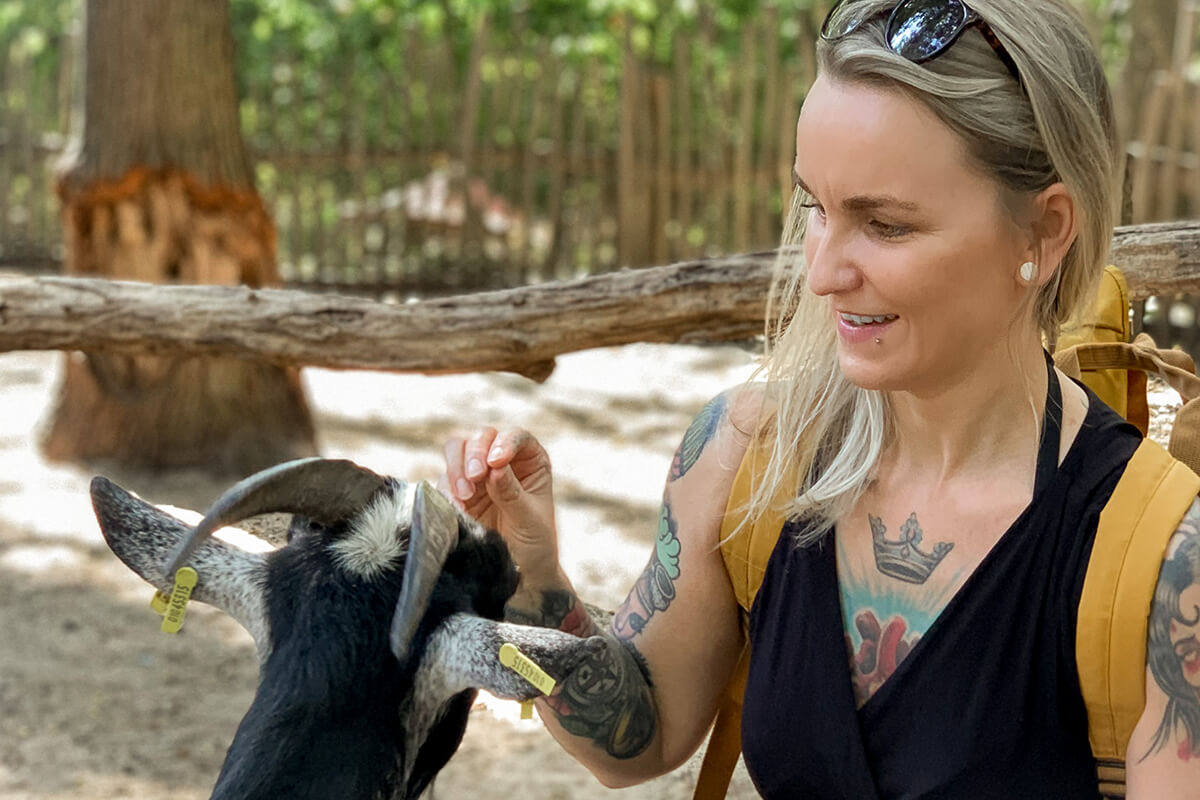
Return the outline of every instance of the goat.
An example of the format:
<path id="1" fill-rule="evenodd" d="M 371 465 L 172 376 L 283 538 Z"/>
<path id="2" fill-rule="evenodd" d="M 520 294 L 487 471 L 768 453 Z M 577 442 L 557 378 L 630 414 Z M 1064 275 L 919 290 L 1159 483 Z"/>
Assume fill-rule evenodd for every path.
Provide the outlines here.
<path id="1" fill-rule="evenodd" d="M 459 746 L 478 687 L 510 699 L 530 700 L 538 690 L 498 662 L 500 644 L 511 641 L 554 677 L 563 679 L 604 644 L 600 638 L 582 639 L 559 631 L 500 622 L 506 602 L 516 588 L 518 575 L 502 538 L 460 513 L 425 482 L 415 487 L 345 461 L 312 458 L 281 464 L 245 479 L 223 494 L 194 529 L 99 476 L 90 484 L 93 504 L 106 543 L 125 564 L 159 590 L 169 590 L 176 569 L 189 563 L 200 577 L 191 597 L 224 610 L 252 634 L 261 664 L 257 692 L 229 748 L 212 795 L 213 799 L 346 798 L 393 800 L 418 797 Z M 210 536 L 218 528 L 270 512 L 292 513 L 287 545 L 266 553 L 249 553 Z"/>

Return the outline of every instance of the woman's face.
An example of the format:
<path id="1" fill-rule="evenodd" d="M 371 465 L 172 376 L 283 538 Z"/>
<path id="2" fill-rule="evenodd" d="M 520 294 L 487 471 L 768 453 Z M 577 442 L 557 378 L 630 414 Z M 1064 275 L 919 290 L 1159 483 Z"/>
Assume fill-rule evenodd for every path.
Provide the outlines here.
<path id="1" fill-rule="evenodd" d="M 1018 281 L 1019 266 L 1029 258 L 1029 239 L 1022 235 L 1003 206 L 997 184 L 972 168 L 957 136 L 920 104 L 900 92 L 821 78 L 811 87 L 797 125 L 796 179 L 814 198 L 805 245 L 809 290 L 828 300 L 829 324 L 837 326 L 840 367 L 848 379 L 865 388 L 935 394 L 962 378 L 964 370 L 983 362 L 1010 331 L 1028 289 Z"/>

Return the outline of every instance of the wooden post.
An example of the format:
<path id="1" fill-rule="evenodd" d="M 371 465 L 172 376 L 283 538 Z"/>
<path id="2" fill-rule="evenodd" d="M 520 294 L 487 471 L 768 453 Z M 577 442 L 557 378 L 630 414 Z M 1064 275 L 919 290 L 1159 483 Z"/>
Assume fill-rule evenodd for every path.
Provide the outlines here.
<path id="1" fill-rule="evenodd" d="M 679 235 L 672 253 L 674 259 L 692 258 L 695 254 L 690 242 L 690 237 L 698 183 L 696 179 L 697 166 L 693 150 L 693 131 L 691 65 L 691 35 L 679 36 L 674 43 L 674 95 L 677 103 L 676 120 L 678 134 L 673 153 L 672 171 L 675 177 L 676 204 Z"/>
<path id="2" fill-rule="evenodd" d="M 669 76 L 656 70 L 652 78 L 655 147 L 655 164 L 652 173 L 654 177 L 654 204 L 653 223 L 649 233 L 653 246 L 653 263 L 667 263 L 670 243 L 666 236 L 673 218 L 671 159 L 672 148 L 671 127 L 671 88 Z"/>
<path id="3" fill-rule="evenodd" d="M 741 49 L 740 80 L 737 90 L 739 97 L 737 122 L 733 132 L 734 161 L 733 166 L 733 241 L 736 252 L 747 252 L 750 248 L 751 218 L 754 184 L 752 169 L 754 148 L 754 118 L 757 81 L 757 51 L 755 39 L 756 26 L 745 23 L 742 27 Z"/>
<path id="4" fill-rule="evenodd" d="M 541 281 L 551 280 L 557 277 L 562 254 L 564 215 L 564 195 L 567 174 L 569 167 L 569 158 L 565 116 L 568 108 L 564 102 L 563 83 L 564 69 L 559 59 L 554 57 L 552 73 L 555 77 L 551 85 L 551 140 L 553 149 L 550 154 L 549 167 L 550 175 L 547 219 L 551 227 L 551 241 L 539 271 Z M 572 90 L 573 97 L 569 107 L 579 113 L 579 83 L 577 79 Z"/>
<path id="5" fill-rule="evenodd" d="M 777 189 L 783 191 L 783 187 L 776 186 L 773 178 L 782 148 L 773 123 L 781 114 L 782 101 L 779 77 L 779 17 L 778 8 L 772 4 L 765 11 L 760 37 L 766 38 L 765 57 L 766 72 L 763 95 L 763 123 L 759 141 L 758 156 L 755 168 L 756 182 L 756 194 L 759 204 L 755 214 L 756 225 L 752 245 L 755 249 L 777 243 L 779 226 L 773 222 L 770 215 L 772 194 Z M 783 200 L 787 194 L 781 194 Z"/>
<path id="6" fill-rule="evenodd" d="M 484 8 L 480 13 L 476 25 L 466 77 L 466 83 L 462 91 L 462 115 L 458 154 L 461 172 L 461 178 L 450 183 L 461 195 L 464 215 L 457 239 L 459 259 L 468 259 L 468 265 L 460 265 L 460 270 L 472 275 L 476 282 L 482 277 L 481 257 L 477 258 L 473 250 L 481 244 L 482 228 L 479 215 L 470 202 L 468 184 L 476 173 L 476 142 L 479 136 L 479 114 L 482 78 L 481 67 L 489 36 L 490 18 L 488 10 Z"/>
<path id="7" fill-rule="evenodd" d="M 1138 135 L 1138 141 L 1141 147 L 1141 153 L 1138 159 L 1139 167 L 1135 174 L 1133 198 L 1134 222 L 1146 222 L 1153 218 L 1155 196 L 1153 192 L 1156 177 L 1159 172 L 1159 165 L 1155 162 L 1156 147 L 1166 113 L 1170 90 L 1169 82 L 1165 74 L 1160 73 L 1146 102 Z"/>
<path id="8" fill-rule="evenodd" d="M 649 256 L 649 205 L 642 176 L 643 164 L 643 153 L 639 151 L 640 125 L 644 124 L 641 69 L 633 47 L 631 19 L 627 13 L 622 20 L 623 31 L 622 44 L 617 186 L 618 220 L 618 263 L 622 266 L 641 266 L 647 263 Z"/>
<path id="9" fill-rule="evenodd" d="M 1165 220 L 1177 218 L 1183 180 L 1183 148 L 1187 123 L 1187 73 L 1191 63 L 1196 35 L 1196 4 L 1190 0 L 1182 0 L 1179 4 L 1172 60 L 1168 80 L 1169 87 L 1168 102 L 1170 110 L 1167 118 L 1164 140 L 1165 150 L 1164 157 L 1171 160 L 1162 166 L 1159 176 L 1159 193 L 1156 218 Z"/>

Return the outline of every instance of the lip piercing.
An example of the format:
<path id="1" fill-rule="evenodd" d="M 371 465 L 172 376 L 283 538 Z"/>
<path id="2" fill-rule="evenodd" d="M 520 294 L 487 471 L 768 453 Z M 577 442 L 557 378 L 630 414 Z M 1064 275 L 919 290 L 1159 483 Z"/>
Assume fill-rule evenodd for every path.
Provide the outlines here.
<path id="1" fill-rule="evenodd" d="M 875 344 L 880 345 L 882 342 L 880 338 L 875 338 L 874 340 Z"/>

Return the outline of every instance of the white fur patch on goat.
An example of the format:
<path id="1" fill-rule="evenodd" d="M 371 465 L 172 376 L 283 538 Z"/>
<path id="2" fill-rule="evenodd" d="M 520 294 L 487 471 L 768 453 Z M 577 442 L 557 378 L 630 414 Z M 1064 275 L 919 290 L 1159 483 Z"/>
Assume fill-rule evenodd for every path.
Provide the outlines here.
<path id="1" fill-rule="evenodd" d="M 411 524 L 414 490 L 412 485 L 404 484 L 395 491 L 380 491 L 372 501 L 354 520 L 348 533 L 330 545 L 340 566 L 352 573 L 368 579 L 376 576 L 405 554 L 407 546 L 407 537 L 402 539 L 398 534 L 398 528 Z"/>

